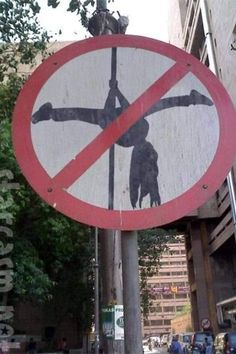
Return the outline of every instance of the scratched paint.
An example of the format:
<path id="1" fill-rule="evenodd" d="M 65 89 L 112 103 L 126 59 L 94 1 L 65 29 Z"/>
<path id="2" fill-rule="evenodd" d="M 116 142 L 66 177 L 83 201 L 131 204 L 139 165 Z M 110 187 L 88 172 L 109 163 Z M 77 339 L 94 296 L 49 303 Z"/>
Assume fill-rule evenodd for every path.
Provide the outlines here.
<path id="1" fill-rule="evenodd" d="M 153 113 L 145 118 L 150 126 L 146 140 L 151 143 L 158 155 L 158 167 L 159 173 L 157 178 L 162 205 L 182 194 L 194 185 L 206 171 L 215 155 L 219 139 L 219 124 L 215 107 L 195 104 L 187 107 L 174 107 Z M 87 53 L 66 63 L 49 78 L 40 91 L 34 106 L 33 114 L 46 102 L 50 102 L 54 108 L 82 107 L 86 108 L 103 109 L 109 91 L 111 49 L 103 49 L 93 53 Z M 91 141 L 100 133 L 101 129 L 98 125 L 91 124 L 81 121 L 66 121 L 56 122 L 52 120 L 32 124 L 31 128 L 33 144 L 38 160 L 52 178 Z M 154 82 L 173 65 L 174 61 L 158 54 L 143 49 L 123 48 L 118 48 L 117 55 L 117 80 L 120 90 L 127 100 L 131 103 L 145 91 Z M 75 182 L 67 189 L 69 193 L 86 202 L 107 209 L 108 191 L 107 183 L 109 174 L 108 163 L 108 150 Z M 132 147 L 124 147 L 116 145 L 115 150 L 114 182 L 115 186 L 114 195 L 114 209 L 132 210 L 133 206 L 130 202 L 129 189 L 130 166 L 132 153 Z M 164 98 L 185 95 L 190 95 L 191 91 L 195 90 L 210 99 L 210 94 L 197 78 L 193 74 L 189 73 L 165 94 Z M 151 203 L 148 195 L 143 199 L 141 208 L 149 208 Z M 118 99 L 115 106 L 119 106 Z"/>

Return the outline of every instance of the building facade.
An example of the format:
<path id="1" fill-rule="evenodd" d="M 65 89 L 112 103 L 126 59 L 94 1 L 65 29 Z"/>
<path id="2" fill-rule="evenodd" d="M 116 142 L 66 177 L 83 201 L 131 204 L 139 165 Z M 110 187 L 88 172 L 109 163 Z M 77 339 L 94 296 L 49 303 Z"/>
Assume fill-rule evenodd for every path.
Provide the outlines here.
<path id="1" fill-rule="evenodd" d="M 216 333 L 226 328 L 236 329 L 236 252 L 235 211 L 235 164 L 221 187 L 208 203 L 196 211 L 196 216 L 182 222 L 186 235 L 186 246 L 192 310 L 192 318 L 194 330 L 200 330 L 205 319 L 210 319 L 210 328 Z M 212 70 L 222 83 L 230 95 L 234 105 L 236 105 L 236 2 L 232 0 L 169 0 L 169 27 L 170 43 L 182 48 L 196 57 Z"/>
<path id="2" fill-rule="evenodd" d="M 177 315 L 176 317 L 171 320 L 171 325 L 172 333 L 174 334 L 187 333 L 191 333 L 192 331 L 192 324 L 191 315 L 189 311 L 188 313 L 184 314 Z"/>
<path id="3" fill-rule="evenodd" d="M 148 280 L 148 285 L 151 293 L 152 303 L 151 307 L 149 309 L 149 313 L 148 318 L 144 320 L 143 329 L 144 336 L 160 335 L 164 334 L 171 333 L 171 320 L 175 317 L 176 313 L 182 311 L 185 306 L 189 304 L 189 291 L 186 256 L 185 245 L 183 241 L 179 243 L 172 243 L 168 244 L 168 250 L 162 254 L 160 262 L 161 265 L 157 275 Z"/>

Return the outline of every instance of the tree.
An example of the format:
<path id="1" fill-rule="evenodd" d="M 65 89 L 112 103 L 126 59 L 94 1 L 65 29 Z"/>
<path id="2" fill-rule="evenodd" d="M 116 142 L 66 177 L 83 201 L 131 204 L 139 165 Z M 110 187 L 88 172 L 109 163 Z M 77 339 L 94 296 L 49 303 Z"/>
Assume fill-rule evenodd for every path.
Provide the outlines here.
<path id="1" fill-rule="evenodd" d="M 0 57 L 0 83 L 4 80 L 9 73 L 17 73 L 21 64 L 34 65 L 37 54 L 41 54 L 43 57 L 47 56 L 47 44 L 52 38 L 45 29 L 41 28 L 38 18 L 41 8 L 38 0 L 5 0 L 0 2 Z M 88 24 L 88 13 L 95 7 L 95 0 L 67 0 L 68 7 L 67 11 L 74 13 L 78 17 L 78 21 L 81 21 L 82 25 L 87 28 Z M 49 7 L 55 8 L 59 6 L 61 2 L 60 0 L 48 0 L 47 3 Z"/>
<path id="2" fill-rule="evenodd" d="M 30 65 L 34 63 L 34 59 L 38 53 L 45 54 L 46 45 L 50 38 L 47 33 L 47 32 L 42 29 L 38 21 L 37 16 L 40 10 L 40 8 L 37 1 L 33 0 L 26 1 L 22 0 L 6 0 L 0 2 L 0 39 L 1 43 L 0 50 L 0 81 L 2 81 L 11 73 L 15 73 L 19 70 L 20 64 L 26 64 Z"/>
<path id="3" fill-rule="evenodd" d="M 17 74 L 21 64 L 34 65 L 35 56 L 39 54 L 43 56 L 47 55 L 47 44 L 50 38 L 46 31 L 41 28 L 37 18 L 40 8 L 38 2 L 34 0 L 6 0 L 0 2 L 0 100 L 0 131 L 1 135 L 0 146 L 1 151 L 0 158 L 1 169 L 10 171 L 14 176 L 14 181 L 19 183 L 20 188 L 16 190 L 8 189 L 1 189 L 1 209 L 2 215 L 8 213 L 13 219 L 12 230 L 14 234 L 14 247 L 11 257 L 15 265 L 14 276 L 14 287 L 10 295 L 11 301 L 29 301 L 43 304 L 52 303 L 61 308 L 63 302 L 63 315 L 75 318 L 81 330 L 87 330 L 91 327 L 93 299 L 93 254 L 94 246 L 91 240 L 91 232 L 90 228 L 68 219 L 44 203 L 31 189 L 21 173 L 15 160 L 11 142 L 11 118 L 17 96 L 26 78 Z M 86 8 L 90 2 L 84 0 L 82 8 Z M 73 10 L 73 1 L 69 1 L 70 12 Z M 1 246 L 6 241 L 1 237 Z M 48 1 L 51 6 L 56 2 Z"/>
<path id="4" fill-rule="evenodd" d="M 31 189 L 21 173 L 15 160 L 10 137 L 10 117 L 17 95 L 23 80 L 12 74 L 8 79 L 7 83 L 0 86 L 0 100 L 2 104 L 0 115 L 0 124 L 1 138 L 0 145 L 1 151 L 0 160 L 1 168 L 12 172 L 15 179 L 19 184 L 20 188 L 16 190 L 1 190 L 2 203 L 1 207 L 3 212 L 9 213 L 13 218 L 12 230 L 14 234 L 14 247 L 11 257 L 15 266 L 14 273 L 14 286 L 13 291 L 10 295 L 11 301 L 27 301 L 50 304 L 50 303 L 63 309 L 57 319 L 59 323 L 62 317 L 69 317 L 77 320 L 79 328 L 86 330 L 91 327 L 92 321 L 93 295 L 93 271 L 92 266 L 93 262 L 94 246 L 91 240 L 91 232 L 90 228 L 75 222 L 65 217 L 43 202 Z M 74 301 L 77 297 L 78 301 Z"/>
<path id="5" fill-rule="evenodd" d="M 88 24 L 88 8 L 90 7 L 94 7 L 95 3 L 95 0 L 89 0 L 81 1 L 75 0 L 71 0 L 69 1 L 68 2 L 68 7 L 67 11 L 73 12 L 76 13 L 83 26 L 87 28 Z M 55 8 L 59 5 L 61 1 L 59 0 L 48 0 L 48 6 Z"/>
<path id="6" fill-rule="evenodd" d="M 88 18 L 89 10 L 95 6 L 95 0 L 87 0 L 83 1 L 75 0 L 72 0 L 68 1 L 68 7 L 67 11 L 73 12 L 77 14 L 83 26 L 86 28 L 88 27 Z M 59 0 L 48 0 L 48 6 L 50 6 L 54 8 L 55 8 L 62 2 Z M 101 8 L 103 5 L 105 9 L 106 0 L 96 0 L 96 5 Z M 108 3 L 115 1 L 113 0 L 108 0 Z"/>

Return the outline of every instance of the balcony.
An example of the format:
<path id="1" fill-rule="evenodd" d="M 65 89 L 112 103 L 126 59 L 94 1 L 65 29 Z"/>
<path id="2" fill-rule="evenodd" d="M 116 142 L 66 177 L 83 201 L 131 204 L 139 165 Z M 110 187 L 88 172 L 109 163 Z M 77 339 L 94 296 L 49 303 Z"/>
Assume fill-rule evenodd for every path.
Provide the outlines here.
<path id="1" fill-rule="evenodd" d="M 221 220 L 215 228 L 211 233 L 209 237 L 209 254 L 211 255 L 212 254 L 231 237 L 234 233 L 234 227 L 230 206 L 230 199 L 227 185 L 226 183 L 222 185 L 222 186 L 218 191 L 217 193 L 217 197 L 218 209 L 221 216 Z"/>
<path id="2" fill-rule="evenodd" d="M 183 31 L 184 45 L 188 52 L 189 44 L 191 42 L 191 38 L 193 38 L 193 34 L 195 31 L 195 29 L 197 21 L 198 14 L 200 10 L 200 8 L 199 4 L 200 0 L 190 0 L 186 1 L 187 10 L 185 18 L 184 26 Z"/>

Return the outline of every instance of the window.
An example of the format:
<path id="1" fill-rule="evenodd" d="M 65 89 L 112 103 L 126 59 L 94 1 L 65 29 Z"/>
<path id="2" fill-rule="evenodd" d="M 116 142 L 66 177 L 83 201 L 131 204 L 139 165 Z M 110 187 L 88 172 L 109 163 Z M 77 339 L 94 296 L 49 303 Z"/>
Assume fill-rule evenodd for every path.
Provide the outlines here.
<path id="1" fill-rule="evenodd" d="M 162 311 L 162 307 L 158 306 L 157 308 L 156 306 L 156 312 L 161 313 Z"/>
<path id="2" fill-rule="evenodd" d="M 176 311 L 182 311 L 183 307 L 184 306 L 176 306 Z"/>
<path id="3" fill-rule="evenodd" d="M 169 276 L 172 274 L 169 272 L 164 272 L 166 271 L 162 272 L 161 271 L 159 272 L 161 276 Z"/>
<path id="4" fill-rule="evenodd" d="M 164 312 L 174 312 L 174 307 L 172 306 L 167 306 L 163 308 Z"/>
<path id="5" fill-rule="evenodd" d="M 169 253 L 171 255 L 179 255 L 180 253 L 180 251 L 178 250 L 170 250 Z"/>
<path id="6" fill-rule="evenodd" d="M 189 21 L 189 27 L 192 26 L 194 15 L 194 7 L 193 9 L 192 7 L 190 16 Z"/>
<path id="7" fill-rule="evenodd" d="M 172 272 L 172 276 L 185 275 L 188 273 L 185 271 L 180 271 L 178 272 Z"/>
<path id="8" fill-rule="evenodd" d="M 188 297 L 187 294 L 177 294 L 179 293 L 175 294 L 176 299 L 186 299 Z"/>
<path id="9" fill-rule="evenodd" d="M 156 310 L 156 308 L 154 307 L 150 307 L 149 310 L 150 313 L 154 313 Z"/>
<path id="10" fill-rule="evenodd" d="M 151 326 L 153 326 L 162 325 L 163 323 L 163 321 L 161 320 L 151 320 L 150 322 Z"/>

